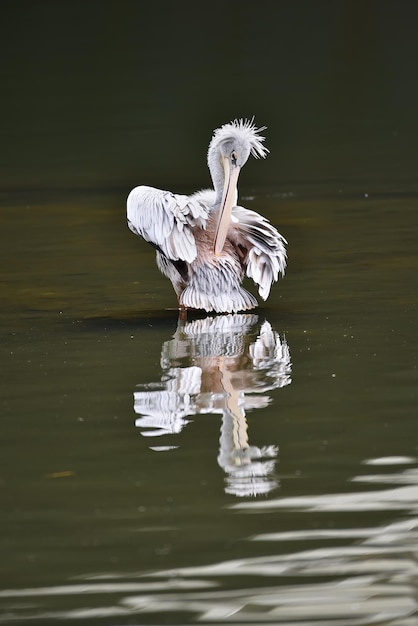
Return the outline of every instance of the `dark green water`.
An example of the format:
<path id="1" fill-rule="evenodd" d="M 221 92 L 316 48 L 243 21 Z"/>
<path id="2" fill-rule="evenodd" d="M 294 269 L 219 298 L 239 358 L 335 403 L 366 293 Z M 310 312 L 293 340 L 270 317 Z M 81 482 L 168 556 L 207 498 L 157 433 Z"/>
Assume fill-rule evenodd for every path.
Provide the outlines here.
<path id="1" fill-rule="evenodd" d="M 416 5 L 411 2 L 281 2 L 143 7 L 139 2 L 5 2 L 2 23 L 0 194 L 1 210 L 1 502 L 0 623 L 163 624 L 198 623 L 415 626 L 417 615 L 418 463 L 417 390 L 417 80 Z M 178 325 L 173 289 L 155 268 L 154 253 L 125 227 L 125 196 L 135 184 L 145 183 L 186 193 L 209 184 L 204 157 L 212 129 L 234 117 L 254 114 L 267 129 L 268 160 L 249 162 L 241 174 L 241 203 L 266 215 L 289 240 L 289 273 L 254 315 L 210 318 L 200 315 Z"/>

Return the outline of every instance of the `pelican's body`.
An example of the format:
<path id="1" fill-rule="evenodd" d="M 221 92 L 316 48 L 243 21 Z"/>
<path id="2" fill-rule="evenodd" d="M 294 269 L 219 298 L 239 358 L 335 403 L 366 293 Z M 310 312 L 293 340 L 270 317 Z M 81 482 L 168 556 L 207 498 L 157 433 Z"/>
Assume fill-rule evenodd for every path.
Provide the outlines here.
<path id="1" fill-rule="evenodd" d="M 155 247 L 157 251 L 157 264 L 162 273 L 171 280 L 181 308 L 203 309 L 209 312 L 228 313 L 252 309 L 258 305 L 256 298 L 241 286 L 245 274 L 257 284 L 262 299 L 267 299 L 272 283 L 285 273 L 286 261 L 285 240 L 267 220 L 256 212 L 237 206 L 237 181 L 240 170 L 251 154 L 256 157 L 265 157 L 268 151 L 261 143 L 265 139 L 258 134 L 262 129 L 257 129 L 250 121 L 236 120 L 215 131 L 208 150 L 208 164 L 215 188 L 197 192 L 189 197 L 145 186 L 136 187 L 130 193 L 127 200 L 127 215 L 129 228 Z"/>

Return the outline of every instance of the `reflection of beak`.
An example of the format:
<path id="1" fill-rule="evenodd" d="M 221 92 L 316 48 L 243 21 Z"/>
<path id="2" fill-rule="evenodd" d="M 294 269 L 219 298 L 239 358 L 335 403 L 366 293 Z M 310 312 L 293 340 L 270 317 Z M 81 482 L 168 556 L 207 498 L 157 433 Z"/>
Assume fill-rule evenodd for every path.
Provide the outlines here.
<path id="1" fill-rule="evenodd" d="M 222 162 L 224 169 L 224 186 L 222 200 L 219 212 L 218 222 L 214 242 L 214 251 L 216 256 L 219 256 L 223 248 L 226 238 L 230 220 L 232 208 L 237 200 L 237 183 L 240 171 L 240 167 L 236 166 L 231 169 L 230 161 L 228 157 L 223 157 Z"/>

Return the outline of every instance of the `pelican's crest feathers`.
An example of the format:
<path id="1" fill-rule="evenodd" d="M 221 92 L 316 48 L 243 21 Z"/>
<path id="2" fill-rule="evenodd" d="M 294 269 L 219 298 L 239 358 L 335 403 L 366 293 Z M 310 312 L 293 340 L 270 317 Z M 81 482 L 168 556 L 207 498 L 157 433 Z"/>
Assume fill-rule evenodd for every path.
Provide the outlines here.
<path id="1" fill-rule="evenodd" d="M 213 148 L 226 141 L 233 139 L 237 139 L 245 141 L 250 145 L 251 154 L 256 158 L 265 158 L 270 151 L 262 144 L 266 138 L 258 133 L 263 131 L 268 127 L 264 126 L 257 128 L 254 122 L 254 118 L 250 120 L 242 119 L 236 119 L 226 124 L 215 130 L 210 144 L 209 149 Z"/>

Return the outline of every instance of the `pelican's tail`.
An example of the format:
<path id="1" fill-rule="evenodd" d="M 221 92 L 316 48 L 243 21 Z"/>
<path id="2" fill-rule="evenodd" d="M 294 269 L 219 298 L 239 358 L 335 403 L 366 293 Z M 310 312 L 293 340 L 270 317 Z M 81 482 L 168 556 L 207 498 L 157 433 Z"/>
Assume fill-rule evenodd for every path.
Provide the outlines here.
<path id="1" fill-rule="evenodd" d="M 258 304 L 256 298 L 248 291 L 238 285 L 234 288 L 226 292 L 220 291 L 216 293 L 208 293 L 191 284 L 184 290 L 179 299 L 179 303 L 188 308 L 203 309 L 208 312 L 227 313 L 234 313 L 255 308 Z"/>
<path id="2" fill-rule="evenodd" d="M 209 312 L 214 311 L 218 313 L 234 313 L 255 308 L 258 304 L 257 299 L 240 285 L 243 277 L 243 271 L 237 258 L 233 255 L 224 254 L 219 257 L 213 257 L 203 261 L 199 258 L 189 266 L 188 284 L 180 296 L 179 304 L 189 308 L 203 309 Z"/>
<path id="3" fill-rule="evenodd" d="M 237 260 L 224 255 L 214 263 L 193 264 L 189 269 L 190 273 L 189 283 L 180 297 L 180 304 L 191 309 L 203 309 L 207 311 L 216 311 L 216 313 L 235 313 L 252 309 L 259 304 L 253 295 L 241 286 L 242 270 Z"/>

